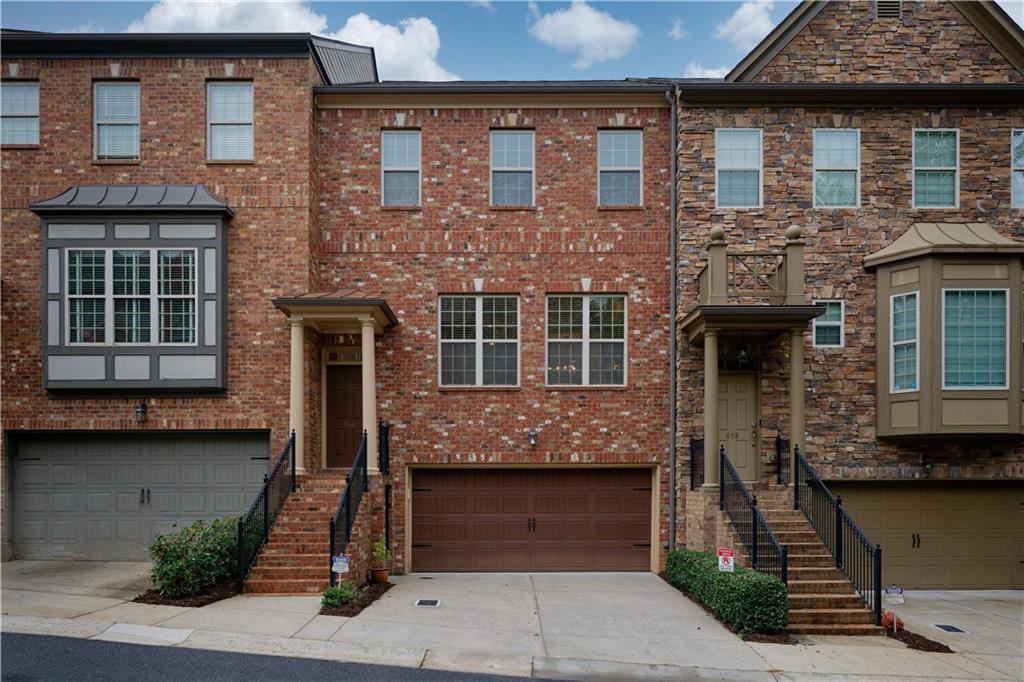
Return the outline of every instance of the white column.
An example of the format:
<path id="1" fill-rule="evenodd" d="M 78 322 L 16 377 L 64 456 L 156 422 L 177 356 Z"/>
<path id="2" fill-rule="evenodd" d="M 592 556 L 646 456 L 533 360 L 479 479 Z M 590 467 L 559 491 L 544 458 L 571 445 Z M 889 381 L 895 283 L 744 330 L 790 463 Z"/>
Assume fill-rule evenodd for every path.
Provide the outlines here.
<path id="1" fill-rule="evenodd" d="M 296 465 L 297 470 L 304 470 L 304 417 L 305 413 L 304 370 L 304 326 L 301 320 L 291 319 L 290 390 L 290 404 L 289 415 L 290 429 L 295 431 Z"/>
<path id="2" fill-rule="evenodd" d="M 376 406 L 375 359 L 374 336 L 375 325 L 372 319 L 362 319 L 362 326 L 362 413 L 363 427 L 367 434 L 367 464 L 369 471 L 378 471 L 377 415 Z"/>

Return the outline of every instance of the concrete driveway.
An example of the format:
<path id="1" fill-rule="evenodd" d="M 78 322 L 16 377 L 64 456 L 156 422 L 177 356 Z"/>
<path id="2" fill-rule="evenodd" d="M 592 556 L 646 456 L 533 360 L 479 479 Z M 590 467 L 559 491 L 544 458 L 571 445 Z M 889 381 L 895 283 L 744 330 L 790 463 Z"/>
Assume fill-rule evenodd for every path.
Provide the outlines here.
<path id="1" fill-rule="evenodd" d="M 74 618 L 119 605 L 134 598 L 152 586 L 149 576 L 151 564 L 147 562 L 103 562 L 50 560 L 46 561 L 15 561 L 0 563 L 0 604 L 3 614 L 60 618 Z"/>

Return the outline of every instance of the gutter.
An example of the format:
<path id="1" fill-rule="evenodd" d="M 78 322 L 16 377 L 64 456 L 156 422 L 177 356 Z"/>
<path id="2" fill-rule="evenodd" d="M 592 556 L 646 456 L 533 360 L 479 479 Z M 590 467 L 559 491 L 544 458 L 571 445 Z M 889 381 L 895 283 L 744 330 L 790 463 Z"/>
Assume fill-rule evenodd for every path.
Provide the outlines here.
<path id="1" fill-rule="evenodd" d="M 677 176 L 677 114 L 678 86 L 664 94 L 670 101 L 671 142 L 670 175 L 671 180 L 670 203 L 671 210 L 670 221 L 670 287 L 670 354 L 669 397 L 670 401 L 669 436 L 669 467 L 670 487 L 669 510 L 669 550 L 674 549 L 676 544 L 677 511 L 677 376 L 677 287 Z"/>
<path id="2" fill-rule="evenodd" d="M 582 93 L 610 94 L 619 93 L 665 93 L 665 85 L 648 83 L 596 84 L 581 82 L 568 82 L 550 83 L 538 82 L 461 84 L 457 82 L 451 83 L 414 83 L 398 85 L 391 85 L 385 82 L 377 84 L 361 84 L 314 87 L 314 93 L 318 95 L 337 94 L 469 94 L 485 94 L 489 93 L 502 94 L 512 93 L 521 94 L 535 93 L 539 94 Z"/>

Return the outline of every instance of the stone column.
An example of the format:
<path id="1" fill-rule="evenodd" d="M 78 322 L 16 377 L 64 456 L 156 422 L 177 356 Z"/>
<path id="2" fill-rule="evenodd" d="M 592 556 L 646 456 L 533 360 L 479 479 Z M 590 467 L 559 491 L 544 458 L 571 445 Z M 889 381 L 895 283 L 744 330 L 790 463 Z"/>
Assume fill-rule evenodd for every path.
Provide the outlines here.
<path id="1" fill-rule="evenodd" d="M 289 428 L 295 432 L 295 453 L 297 470 L 304 470 L 304 418 L 305 414 L 304 369 L 304 335 L 305 327 L 301 320 L 292 319 L 290 323 L 291 327 L 290 385 Z"/>
<path id="2" fill-rule="evenodd" d="M 370 471 L 375 472 L 379 469 L 378 460 L 377 427 L 374 334 L 375 327 L 373 319 L 362 319 L 361 337 L 362 347 L 362 415 L 363 427 L 367 434 L 367 466 Z"/>
<path id="3" fill-rule="evenodd" d="M 802 452 L 804 445 L 805 422 L 804 349 L 803 328 L 792 328 L 790 333 L 790 438 L 792 446 L 799 445 Z M 795 471 L 795 460 L 792 464 L 791 471 Z"/>
<path id="4" fill-rule="evenodd" d="M 718 363 L 718 330 L 706 329 L 704 336 L 704 467 L 704 485 L 719 484 L 719 462 L 718 458 L 719 440 L 718 398 L 719 390 Z"/>

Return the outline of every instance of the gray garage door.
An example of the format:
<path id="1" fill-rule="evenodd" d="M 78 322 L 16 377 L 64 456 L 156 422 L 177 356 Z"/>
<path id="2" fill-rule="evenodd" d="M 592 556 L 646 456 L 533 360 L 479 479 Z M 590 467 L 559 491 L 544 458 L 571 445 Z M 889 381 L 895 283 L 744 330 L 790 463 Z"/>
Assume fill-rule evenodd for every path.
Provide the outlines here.
<path id="1" fill-rule="evenodd" d="M 67 434 L 34 436 L 17 439 L 12 483 L 15 554 L 23 559 L 72 558 L 91 560 L 139 560 L 148 558 L 146 548 L 155 536 L 199 520 L 236 515 L 250 503 L 260 484 L 270 456 L 268 434 L 149 434 L 121 435 Z"/>

